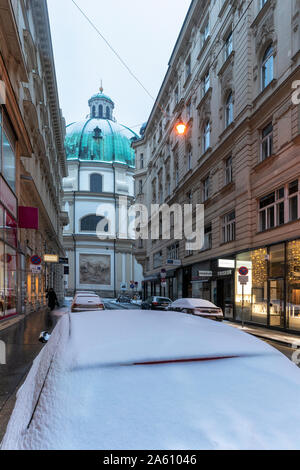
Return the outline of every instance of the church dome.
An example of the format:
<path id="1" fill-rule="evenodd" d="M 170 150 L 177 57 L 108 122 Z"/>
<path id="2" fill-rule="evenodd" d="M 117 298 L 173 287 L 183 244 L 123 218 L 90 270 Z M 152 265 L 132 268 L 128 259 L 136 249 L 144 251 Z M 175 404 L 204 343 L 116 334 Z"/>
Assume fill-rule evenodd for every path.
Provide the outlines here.
<path id="1" fill-rule="evenodd" d="M 86 120 L 70 124 L 66 129 L 66 134 L 65 145 L 67 160 L 97 161 L 101 162 L 110 163 L 114 162 L 124 164 L 135 167 L 135 155 L 131 145 L 134 140 L 138 139 L 138 135 L 128 128 L 116 122 L 113 117 L 114 103 L 109 97 L 103 94 L 103 89 L 101 88 L 99 93 L 91 97 L 89 101 L 90 111 L 90 116 Z"/>

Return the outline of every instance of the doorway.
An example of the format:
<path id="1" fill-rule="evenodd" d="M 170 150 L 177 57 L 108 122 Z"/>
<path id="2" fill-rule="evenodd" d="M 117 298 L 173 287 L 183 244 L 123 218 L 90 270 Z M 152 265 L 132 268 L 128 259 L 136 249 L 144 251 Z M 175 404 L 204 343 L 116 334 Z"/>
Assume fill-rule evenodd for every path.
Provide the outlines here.
<path id="1" fill-rule="evenodd" d="M 269 322 L 270 326 L 280 327 L 281 328 L 285 328 L 285 282 L 283 278 L 281 279 L 269 279 Z"/>

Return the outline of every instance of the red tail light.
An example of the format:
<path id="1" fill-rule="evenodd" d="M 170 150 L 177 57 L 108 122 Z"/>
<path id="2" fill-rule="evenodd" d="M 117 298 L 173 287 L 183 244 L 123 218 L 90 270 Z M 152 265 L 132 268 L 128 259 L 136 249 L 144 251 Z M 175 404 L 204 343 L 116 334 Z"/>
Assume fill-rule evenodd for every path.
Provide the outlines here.
<path id="1" fill-rule="evenodd" d="M 159 305 L 158 302 L 152 302 L 152 305 L 157 306 Z"/>

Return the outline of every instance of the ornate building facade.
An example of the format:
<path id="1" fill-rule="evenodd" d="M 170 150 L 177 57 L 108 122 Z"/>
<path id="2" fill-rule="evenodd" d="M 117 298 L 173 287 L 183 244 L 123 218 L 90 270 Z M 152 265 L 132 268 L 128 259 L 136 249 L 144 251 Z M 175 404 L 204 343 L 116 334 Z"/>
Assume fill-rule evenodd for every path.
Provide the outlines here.
<path id="1" fill-rule="evenodd" d="M 113 298 L 122 292 L 132 293 L 141 289 L 142 269 L 135 260 L 133 240 L 119 238 L 119 196 L 127 197 L 128 205 L 132 204 L 134 197 L 134 175 L 135 159 L 131 143 L 139 137 L 128 128 L 117 123 L 113 116 L 114 102 L 104 94 L 101 87 L 100 92 L 91 97 L 89 101 L 90 113 L 88 119 L 68 125 L 65 145 L 69 175 L 64 181 L 64 209 L 68 212 L 70 223 L 64 230 L 64 245 L 69 261 L 70 271 L 66 281 L 67 294 L 72 296 L 77 289 L 96 291 L 103 297 Z M 111 222 L 114 214 L 116 218 L 116 231 L 112 227 Z"/>
<path id="2" fill-rule="evenodd" d="M 0 0 L 0 72 L 1 94 L 0 119 L 1 164 L 0 193 L 0 320 L 19 313 L 29 313 L 46 305 L 46 287 L 54 287 L 61 301 L 64 295 L 63 286 L 63 268 L 57 264 L 46 264 L 43 260 L 44 254 L 56 254 L 64 257 L 62 242 L 62 228 L 67 216 L 61 212 L 62 178 L 67 175 L 64 148 L 64 123 L 59 105 L 47 5 L 45 0 Z M 32 265 L 32 257 L 42 262 L 38 267 Z"/>
<path id="3" fill-rule="evenodd" d="M 143 265 L 145 278 L 144 296 L 166 293 L 172 298 L 191 296 L 209 299 L 223 308 L 226 318 L 247 321 L 287 330 L 300 331 L 300 106 L 292 98 L 300 76 L 300 6 L 298 0 L 279 1 L 273 0 L 240 1 L 236 0 L 192 1 L 169 63 L 169 68 L 141 139 L 133 144 L 136 152 L 136 175 L 137 201 L 148 205 L 154 203 L 205 204 L 205 243 L 202 251 L 186 251 L 185 240 L 158 240 L 138 241 L 137 258 Z M 239 282 L 238 268 L 242 266 L 249 268 L 248 282 L 244 290 Z M 185 136 L 179 136 L 173 131 L 177 120 L 183 120 L 188 126 Z M 167 288 L 161 287 L 161 269 L 166 270 Z"/>

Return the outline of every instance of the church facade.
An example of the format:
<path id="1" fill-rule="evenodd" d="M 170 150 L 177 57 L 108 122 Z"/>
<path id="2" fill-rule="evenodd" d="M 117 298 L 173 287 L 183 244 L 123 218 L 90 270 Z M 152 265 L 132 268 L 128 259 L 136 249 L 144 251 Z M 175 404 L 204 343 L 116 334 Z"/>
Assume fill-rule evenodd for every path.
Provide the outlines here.
<path id="1" fill-rule="evenodd" d="M 92 96 L 89 101 L 90 113 L 88 119 L 67 126 L 65 144 L 68 169 L 68 177 L 64 179 L 64 210 L 68 212 L 70 224 L 64 230 L 64 245 L 69 263 L 69 274 L 65 276 L 66 295 L 73 295 L 76 290 L 93 290 L 103 297 L 112 298 L 116 297 L 121 293 L 136 293 L 142 289 L 142 267 L 135 261 L 133 240 L 128 238 L 120 239 L 118 222 L 120 197 L 126 197 L 129 206 L 134 202 L 134 182 L 135 158 L 131 143 L 139 137 L 128 128 L 117 123 L 113 116 L 114 102 L 104 94 L 102 87 L 99 93 Z M 116 225 L 111 221 L 115 214 Z"/>

